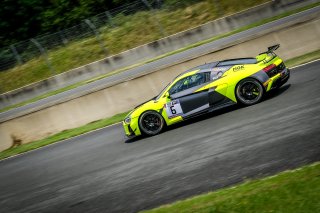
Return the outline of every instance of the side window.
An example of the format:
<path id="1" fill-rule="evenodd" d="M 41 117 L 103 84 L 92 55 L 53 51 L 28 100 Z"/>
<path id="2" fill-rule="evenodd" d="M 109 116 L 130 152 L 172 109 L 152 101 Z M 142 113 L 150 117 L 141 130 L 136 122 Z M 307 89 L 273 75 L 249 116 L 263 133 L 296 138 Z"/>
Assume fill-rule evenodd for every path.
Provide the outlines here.
<path id="1" fill-rule="evenodd" d="M 201 73 L 197 73 L 193 75 L 183 78 L 178 81 L 170 88 L 169 93 L 171 95 L 182 91 L 188 89 L 205 83 L 209 81 L 210 79 L 210 72 L 205 72 Z"/>
<path id="2" fill-rule="evenodd" d="M 216 80 L 220 78 L 223 74 L 225 72 L 219 71 L 213 71 L 212 74 L 212 80 Z"/>
<path id="3" fill-rule="evenodd" d="M 225 72 L 229 70 L 232 66 L 223 66 L 221 67 L 217 67 L 213 68 L 211 74 L 211 78 L 212 80 L 216 80 L 222 77 Z"/>

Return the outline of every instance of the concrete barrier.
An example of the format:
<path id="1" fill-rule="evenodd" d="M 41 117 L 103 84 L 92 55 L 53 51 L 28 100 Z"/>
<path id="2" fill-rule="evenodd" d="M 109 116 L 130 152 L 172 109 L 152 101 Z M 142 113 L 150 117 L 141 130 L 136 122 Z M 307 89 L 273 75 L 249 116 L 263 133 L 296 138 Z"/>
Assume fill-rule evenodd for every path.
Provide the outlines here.
<path id="1" fill-rule="evenodd" d="M 25 115 L 11 120 L 6 121 L 0 124 L 0 150 L 4 150 L 13 144 L 12 136 L 19 139 L 24 143 L 40 139 L 67 129 L 78 127 L 96 120 L 108 117 L 121 112 L 128 111 L 138 104 L 154 96 L 169 82 L 177 75 L 189 68 L 207 62 L 236 57 L 252 57 L 264 50 L 269 46 L 275 43 L 280 43 L 281 47 L 277 52 L 283 59 L 287 59 L 301 55 L 307 52 L 315 51 L 320 49 L 320 18 L 311 21 L 297 24 L 288 28 L 281 29 L 250 39 L 252 40 L 238 41 L 237 45 L 231 44 L 223 49 L 164 68 L 150 74 L 133 79 L 78 98 Z"/>
<path id="2" fill-rule="evenodd" d="M 129 50 L 86 65 L 69 71 L 50 78 L 0 95 L 0 109 L 32 98 L 51 91 L 82 81 L 122 68 L 156 57 L 168 52 L 176 50 L 190 44 L 210 38 L 217 35 L 223 34 L 258 21 L 267 18 L 275 16 L 280 14 L 312 3 L 319 2 L 319 0 L 278 0 L 276 1 L 271 1 L 266 3 L 235 14 L 218 19 L 199 26 L 170 36 Z"/>

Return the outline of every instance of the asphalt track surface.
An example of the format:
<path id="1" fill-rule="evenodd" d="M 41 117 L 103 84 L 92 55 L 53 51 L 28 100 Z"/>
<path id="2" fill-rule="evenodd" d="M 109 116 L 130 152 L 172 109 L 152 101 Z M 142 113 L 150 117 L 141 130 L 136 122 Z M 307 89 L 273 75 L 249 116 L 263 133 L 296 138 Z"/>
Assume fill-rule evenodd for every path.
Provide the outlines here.
<path id="1" fill-rule="evenodd" d="M 127 80 L 131 79 L 142 74 L 145 74 L 150 72 L 156 68 L 163 67 L 173 64 L 179 61 L 184 61 L 194 57 L 208 53 L 212 50 L 219 47 L 224 47 L 228 44 L 235 41 L 252 37 L 252 35 L 256 35 L 282 25 L 285 25 L 291 22 L 302 20 L 310 15 L 319 14 L 320 10 L 320 6 L 313 8 L 266 24 L 238 33 L 191 49 L 190 49 L 143 65 L 129 70 L 125 72 L 119 73 L 103 79 L 101 79 L 65 92 L 52 96 L 46 98 L 33 103 L 4 112 L 0 113 L 0 123 L 29 113 L 35 111 L 69 100 L 94 91 L 99 90 L 111 85 Z"/>
<path id="2" fill-rule="evenodd" d="M 263 102 L 249 107 L 234 106 L 177 125 L 154 137 L 140 138 L 125 142 L 124 134 L 121 125 L 114 125 L 12 158 L 0 161 L 0 212 L 135 212 L 175 201 L 184 198 L 235 184 L 247 179 L 271 175 L 287 169 L 291 169 L 320 160 L 320 60 L 294 69 L 288 83 L 278 90 L 267 96 Z"/>

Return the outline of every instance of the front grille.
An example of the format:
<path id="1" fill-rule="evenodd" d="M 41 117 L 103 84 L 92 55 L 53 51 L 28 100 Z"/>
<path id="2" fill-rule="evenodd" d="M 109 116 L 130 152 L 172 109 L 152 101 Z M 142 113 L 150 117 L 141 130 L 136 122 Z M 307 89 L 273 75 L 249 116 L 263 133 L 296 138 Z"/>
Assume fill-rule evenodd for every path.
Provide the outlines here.
<path id="1" fill-rule="evenodd" d="M 130 126 L 131 125 L 128 125 L 128 129 L 131 135 L 133 132 L 133 131 Z"/>

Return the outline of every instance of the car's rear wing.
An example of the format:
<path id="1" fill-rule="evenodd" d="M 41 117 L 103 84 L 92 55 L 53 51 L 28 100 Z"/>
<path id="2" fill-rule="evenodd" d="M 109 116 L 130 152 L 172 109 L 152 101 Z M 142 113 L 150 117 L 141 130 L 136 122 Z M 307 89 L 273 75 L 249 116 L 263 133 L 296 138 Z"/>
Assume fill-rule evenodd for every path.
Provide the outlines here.
<path id="1" fill-rule="evenodd" d="M 267 51 L 259 54 L 256 58 L 258 62 L 263 61 L 265 62 L 263 63 L 267 63 L 276 57 L 277 57 L 276 53 L 273 52 L 278 49 L 280 46 L 280 44 L 275 44 L 277 45 L 270 46 Z M 267 58 L 269 59 L 266 59 Z"/>

